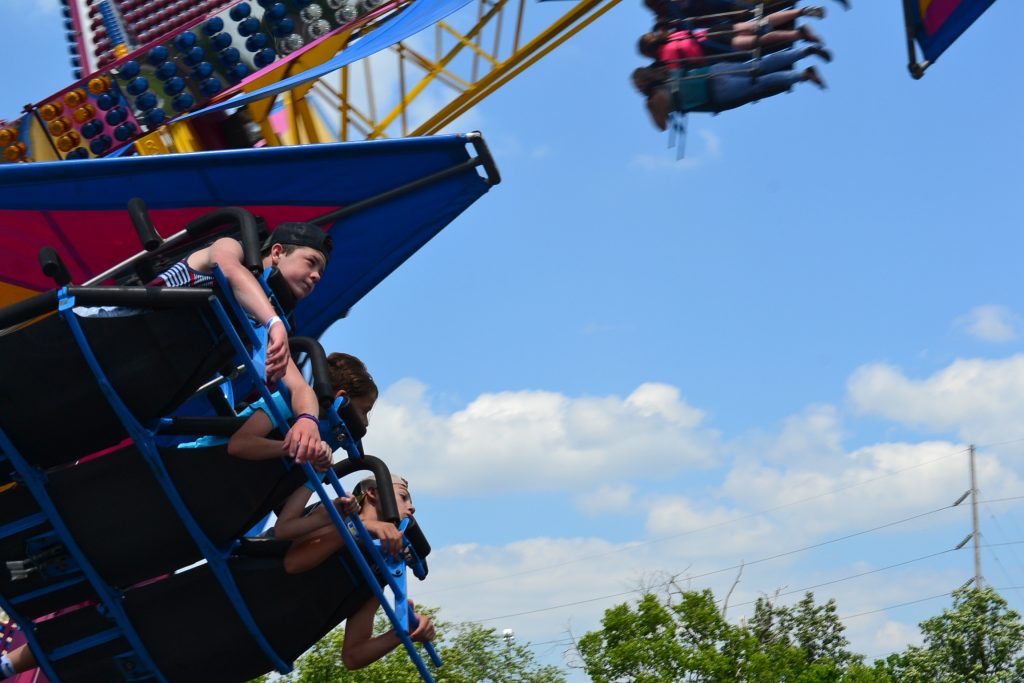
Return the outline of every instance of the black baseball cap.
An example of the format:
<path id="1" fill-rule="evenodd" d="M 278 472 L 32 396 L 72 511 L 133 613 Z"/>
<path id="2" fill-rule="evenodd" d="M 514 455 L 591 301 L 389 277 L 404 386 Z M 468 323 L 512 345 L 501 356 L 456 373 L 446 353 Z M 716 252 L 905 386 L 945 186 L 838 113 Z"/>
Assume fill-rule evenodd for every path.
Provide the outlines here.
<path id="1" fill-rule="evenodd" d="M 285 222 L 278 225 L 276 229 L 272 232 L 264 248 L 268 249 L 274 244 L 288 244 L 313 248 L 323 253 L 325 260 L 328 260 L 333 246 L 333 241 L 329 234 L 315 224 L 307 222 Z"/>

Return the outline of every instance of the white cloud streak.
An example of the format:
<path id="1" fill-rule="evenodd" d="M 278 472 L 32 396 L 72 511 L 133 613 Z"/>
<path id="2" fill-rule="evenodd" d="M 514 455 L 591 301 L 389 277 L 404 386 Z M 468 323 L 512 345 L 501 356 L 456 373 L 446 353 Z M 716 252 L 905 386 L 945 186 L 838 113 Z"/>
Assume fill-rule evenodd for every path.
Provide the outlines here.
<path id="1" fill-rule="evenodd" d="M 958 360 L 928 377 L 920 380 L 908 378 L 899 368 L 885 364 L 866 365 L 854 372 L 848 381 L 849 395 L 856 410 L 864 414 L 877 416 L 909 426 L 959 434 L 966 441 L 990 443 L 1023 438 L 1024 432 L 1019 417 L 1024 409 L 1024 355 L 1018 354 L 1007 358 L 995 360 L 973 359 Z"/>
<path id="2" fill-rule="evenodd" d="M 979 340 L 998 343 L 1013 341 L 1020 337 L 1021 323 L 1021 318 L 1004 306 L 990 304 L 976 307 L 955 321 L 956 326 Z"/>
<path id="3" fill-rule="evenodd" d="M 557 490 L 572 482 L 574 494 L 580 487 L 607 482 L 608 472 L 620 470 L 620 454 L 629 453 L 630 469 L 641 478 L 658 478 L 710 464 L 717 433 L 702 426 L 704 414 L 686 403 L 676 388 L 660 384 L 643 384 L 627 397 L 588 397 L 572 399 L 552 392 L 514 391 L 482 395 L 453 415 L 439 415 L 431 409 L 424 385 L 412 380 L 404 380 L 384 391 L 374 412 L 373 428 L 367 442 L 372 452 L 395 454 L 396 468 L 409 473 L 418 490 L 440 493 L 486 489 L 490 491 Z"/>

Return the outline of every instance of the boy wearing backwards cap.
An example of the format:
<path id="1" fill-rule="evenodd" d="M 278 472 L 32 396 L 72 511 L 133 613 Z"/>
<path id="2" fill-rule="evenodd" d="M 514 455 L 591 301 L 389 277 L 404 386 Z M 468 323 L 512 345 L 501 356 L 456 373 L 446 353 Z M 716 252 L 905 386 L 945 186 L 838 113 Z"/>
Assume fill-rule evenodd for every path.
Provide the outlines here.
<path id="1" fill-rule="evenodd" d="M 291 393 L 293 414 L 299 416 L 285 438 L 283 449 L 301 462 L 314 458 L 320 450 L 318 423 L 318 404 L 313 390 L 306 382 L 291 359 L 286 329 L 259 282 L 243 264 L 242 246 L 236 239 L 225 237 L 179 261 L 155 279 L 150 285 L 173 287 L 207 287 L 216 284 L 212 275 L 214 266 L 219 266 L 242 308 L 267 330 L 266 373 L 268 381 L 281 380 Z M 263 268 L 277 267 L 295 298 L 301 299 L 309 295 L 321 278 L 333 245 L 330 237 L 319 226 L 305 222 L 285 222 L 276 228 L 264 248 Z"/>

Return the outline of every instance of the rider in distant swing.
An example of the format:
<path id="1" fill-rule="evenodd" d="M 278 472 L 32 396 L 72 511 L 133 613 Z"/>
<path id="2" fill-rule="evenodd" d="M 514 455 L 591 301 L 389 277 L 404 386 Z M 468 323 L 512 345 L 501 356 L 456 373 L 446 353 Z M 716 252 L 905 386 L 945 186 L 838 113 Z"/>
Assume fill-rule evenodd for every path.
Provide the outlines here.
<path id="1" fill-rule="evenodd" d="M 667 130 L 670 113 L 704 112 L 719 113 L 764 98 L 788 92 L 797 82 L 810 81 L 822 89 L 827 87 L 813 66 L 799 72 L 790 70 L 796 61 L 812 54 L 817 55 L 828 61 L 830 55 L 820 47 L 810 46 L 801 49 L 781 51 L 744 65 L 722 63 L 695 70 L 684 76 L 674 74 L 661 67 L 644 67 L 636 69 L 632 76 L 633 84 L 646 98 L 647 107 L 654 123 L 661 130 Z M 756 69 L 756 76 L 742 69 L 746 66 Z"/>

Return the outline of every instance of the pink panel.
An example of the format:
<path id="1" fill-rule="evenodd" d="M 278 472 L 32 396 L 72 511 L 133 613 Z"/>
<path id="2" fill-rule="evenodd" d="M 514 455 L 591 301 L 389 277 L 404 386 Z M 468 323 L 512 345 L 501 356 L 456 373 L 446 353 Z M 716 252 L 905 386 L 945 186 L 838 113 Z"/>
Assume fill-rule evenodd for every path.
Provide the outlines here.
<path id="1" fill-rule="evenodd" d="M 38 291 L 53 288 L 53 283 L 35 266 L 39 250 L 45 246 L 53 246 L 63 258 L 75 283 L 81 283 L 136 254 L 141 248 L 127 213 L 121 210 L 36 212 L 38 211 L 0 211 L 0 280 Z M 248 205 L 249 209 L 257 216 L 262 216 L 271 227 L 288 220 L 309 220 L 337 208 L 333 206 Z M 190 221 L 218 207 L 200 207 L 152 210 L 150 215 L 158 231 L 165 238 L 180 231 Z"/>
<path id="2" fill-rule="evenodd" d="M 926 31 L 931 35 L 934 35 L 961 3 L 962 0 L 932 0 L 923 18 Z"/>

